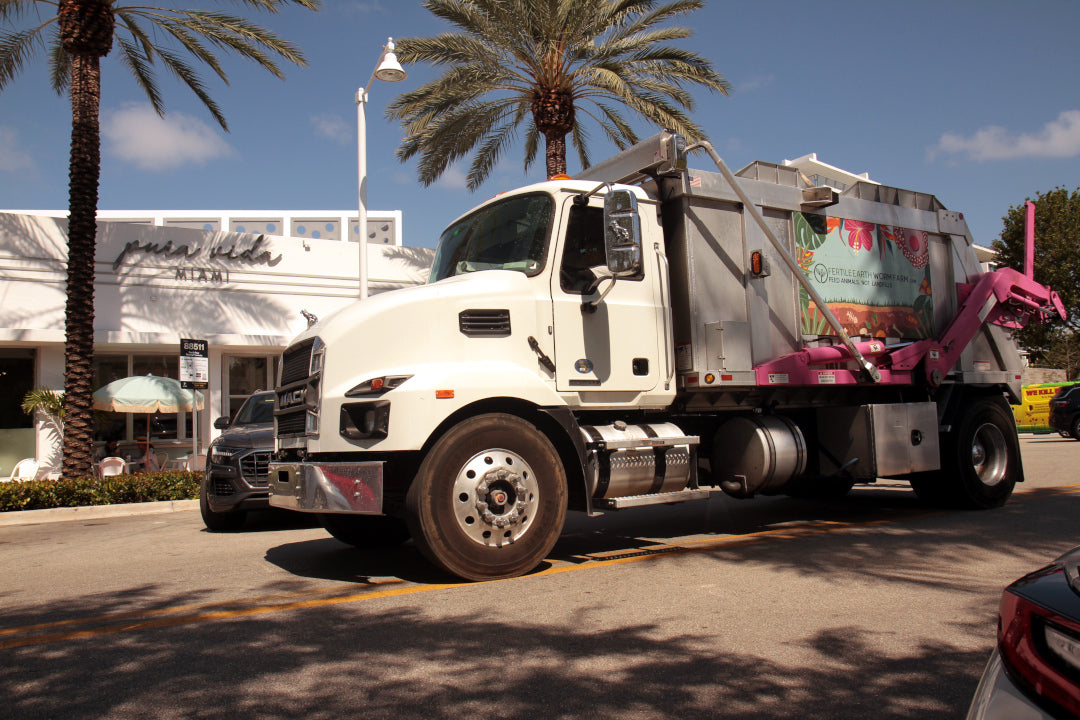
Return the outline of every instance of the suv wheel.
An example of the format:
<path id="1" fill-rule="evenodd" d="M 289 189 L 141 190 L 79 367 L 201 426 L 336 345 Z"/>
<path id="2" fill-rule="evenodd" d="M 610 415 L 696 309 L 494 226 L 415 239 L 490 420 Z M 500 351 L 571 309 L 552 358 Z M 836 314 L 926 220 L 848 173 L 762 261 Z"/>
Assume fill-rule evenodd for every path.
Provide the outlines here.
<path id="1" fill-rule="evenodd" d="M 233 532 L 239 530 L 244 523 L 247 514 L 243 511 L 221 512 L 214 512 L 209 506 L 206 487 L 204 482 L 200 492 L 200 511 L 204 524 L 208 530 L 215 532 Z"/>

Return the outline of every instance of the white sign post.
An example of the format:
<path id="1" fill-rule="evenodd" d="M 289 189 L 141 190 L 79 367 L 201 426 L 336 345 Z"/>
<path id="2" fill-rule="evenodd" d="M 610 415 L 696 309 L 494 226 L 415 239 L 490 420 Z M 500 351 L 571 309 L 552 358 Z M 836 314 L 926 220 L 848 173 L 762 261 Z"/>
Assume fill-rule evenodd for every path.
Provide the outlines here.
<path id="1" fill-rule="evenodd" d="M 180 340 L 179 377 L 182 388 L 192 389 L 192 441 L 193 453 L 190 467 L 194 469 L 200 454 L 198 442 L 197 390 L 208 388 L 209 371 L 208 344 L 207 340 L 185 339 Z"/>

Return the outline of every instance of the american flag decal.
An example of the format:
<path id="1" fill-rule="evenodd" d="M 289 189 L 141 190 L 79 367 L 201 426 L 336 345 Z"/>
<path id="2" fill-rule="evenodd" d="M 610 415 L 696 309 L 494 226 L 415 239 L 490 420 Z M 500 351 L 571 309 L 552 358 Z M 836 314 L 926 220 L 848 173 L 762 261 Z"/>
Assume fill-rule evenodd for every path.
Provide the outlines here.
<path id="1" fill-rule="evenodd" d="M 701 187 L 701 176 L 691 176 L 689 180 L 689 187 Z"/>

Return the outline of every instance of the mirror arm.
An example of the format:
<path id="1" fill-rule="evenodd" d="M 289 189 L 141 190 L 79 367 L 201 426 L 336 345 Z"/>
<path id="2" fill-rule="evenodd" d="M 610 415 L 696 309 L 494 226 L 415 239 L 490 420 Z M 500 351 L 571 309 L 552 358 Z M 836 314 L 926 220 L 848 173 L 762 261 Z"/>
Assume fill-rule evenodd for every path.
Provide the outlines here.
<path id="1" fill-rule="evenodd" d="M 588 289 L 588 294 L 595 293 L 601 283 L 605 280 L 610 280 L 611 282 L 600 295 L 597 299 L 590 301 L 584 301 L 581 306 L 582 313 L 590 314 L 595 313 L 598 307 L 612 290 L 617 281 L 617 276 L 613 275 L 598 277 Z"/>
<path id="2" fill-rule="evenodd" d="M 604 183 L 600 184 L 595 188 L 587 193 L 583 193 L 576 195 L 573 199 L 573 203 L 578 206 L 586 205 L 590 197 L 598 193 L 599 191 L 610 187 L 610 183 Z"/>

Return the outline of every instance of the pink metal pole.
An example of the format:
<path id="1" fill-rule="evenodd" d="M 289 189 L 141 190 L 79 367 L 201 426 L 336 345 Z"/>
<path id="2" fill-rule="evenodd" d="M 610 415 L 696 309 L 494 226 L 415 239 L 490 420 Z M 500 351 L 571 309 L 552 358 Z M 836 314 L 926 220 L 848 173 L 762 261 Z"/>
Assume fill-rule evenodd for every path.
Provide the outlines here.
<path id="1" fill-rule="evenodd" d="M 1025 207 L 1025 252 L 1024 273 L 1027 278 L 1033 279 L 1034 275 L 1034 240 L 1035 218 L 1035 203 L 1028 201 Z"/>

